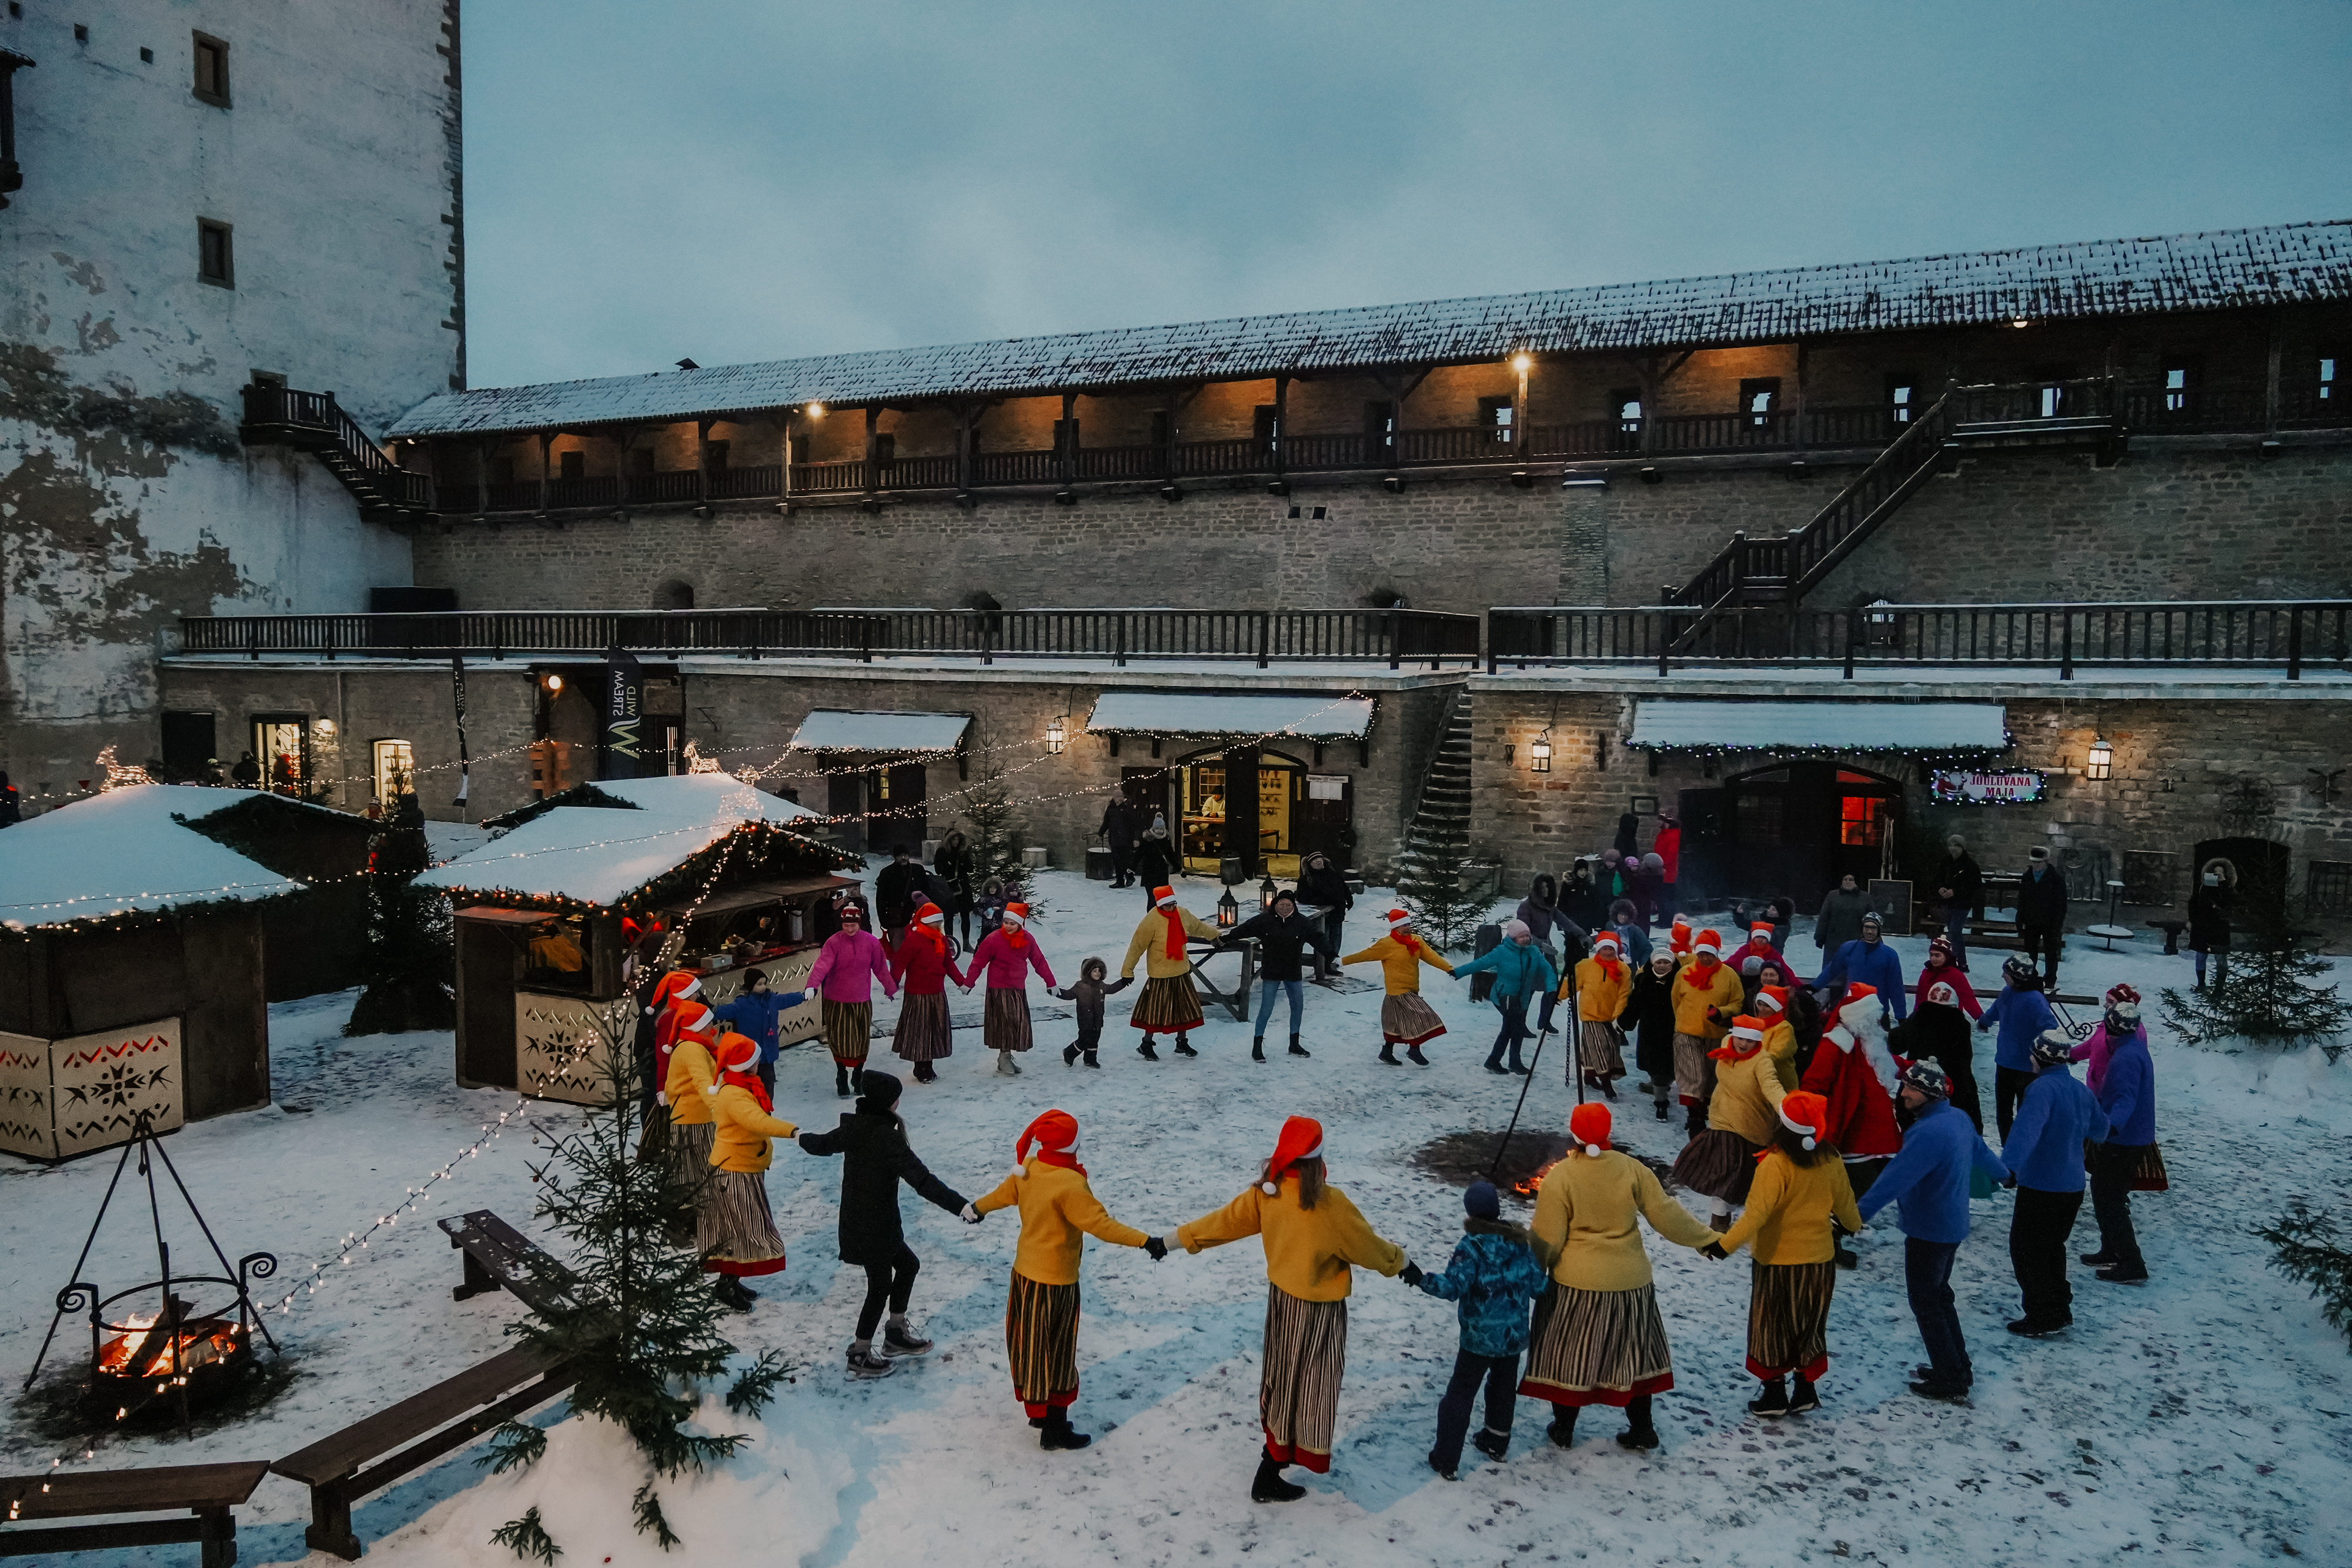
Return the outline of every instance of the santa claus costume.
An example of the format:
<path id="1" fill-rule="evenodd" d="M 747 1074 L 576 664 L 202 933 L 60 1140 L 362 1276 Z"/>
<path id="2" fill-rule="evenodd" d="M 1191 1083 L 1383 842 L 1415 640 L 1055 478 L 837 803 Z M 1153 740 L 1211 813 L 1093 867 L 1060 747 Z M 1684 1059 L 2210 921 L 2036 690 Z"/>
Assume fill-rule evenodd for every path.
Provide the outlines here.
<path id="1" fill-rule="evenodd" d="M 1037 1117 L 1017 1140 L 1013 1172 L 997 1189 L 973 1202 L 977 1216 L 1017 1206 L 1021 1227 L 1005 1318 L 1008 1361 L 1015 1394 L 1046 1450 L 1083 1448 L 1091 1437 L 1074 1431 L 1067 1413 L 1079 1390 L 1076 1347 L 1080 1312 L 1079 1280 L 1086 1235 L 1112 1245 L 1146 1249 L 1157 1259 L 1165 1255 L 1165 1245 L 1111 1217 L 1091 1190 L 1086 1167 L 1079 1163 L 1079 1127 L 1072 1115 L 1055 1108 Z"/>
<path id="2" fill-rule="evenodd" d="M 1355 1266 L 1418 1282 L 1420 1273 L 1399 1247 L 1381 1238 L 1340 1190 L 1325 1183 L 1325 1137 L 1320 1123 L 1296 1114 L 1287 1119 L 1261 1179 L 1223 1207 L 1179 1228 L 1168 1242 L 1191 1253 L 1255 1235 L 1262 1238 L 1269 1278 L 1261 1383 L 1262 1459 L 1251 1490 L 1255 1501 L 1294 1501 L 1306 1489 L 1283 1479 L 1282 1468 L 1295 1463 L 1318 1473 L 1328 1471 L 1346 1351 L 1347 1303 Z"/>
<path id="3" fill-rule="evenodd" d="M 1748 1408 L 1757 1416 L 1775 1417 L 1819 1408 L 1816 1384 L 1828 1366 L 1826 1329 L 1835 1282 L 1833 1228 L 1858 1233 L 1863 1222 L 1842 1161 L 1825 1139 L 1827 1105 L 1821 1096 L 1801 1091 L 1787 1094 L 1778 1108 L 1774 1145 L 1761 1155 L 1742 1217 L 1706 1253 L 1719 1259 L 1748 1245 L 1752 1260 L 1747 1368 L 1764 1386 Z"/>
<path id="4" fill-rule="evenodd" d="M 1850 986 L 1833 1010 L 1834 1021 L 1825 1033 L 1801 1082 L 1803 1090 L 1823 1097 L 1827 1109 L 1822 1141 L 1839 1149 L 1853 1191 L 1864 1193 L 1888 1161 L 1901 1150 L 1902 1137 L 1894 1110 L 1900 1085 L 1900 1068 L 1887 1042 L 1881 999 L 1874 988 L 1856 984 Z M 1836 1260 L 1843 1267 L 1856 1266 L 1853 1253 L 1839 1247 Z"/>
<path id="5" fill-rule="evenodd" d="M 1401 1065 L 1394 1053 L 1397 1045 L 1404 1045 L 1413 1063 L 1429 1066 L 1419 1047 L 1447 1030 L 1441 1018 L 1420 993 L 1420 967 L 1425 964 L 1451 975 L 1454 966 L 1409 930 L 1415 915 L 1403 908 L 1393 908 L 1385 915 L 1389 934 L 1360 952 L 1342 958 L 1340 963 L 1378 962 L 1381 965 L 1386 993 L 1381 1010 L 1383 1044 L 1379 1060 L 1389 1065 Z"/>
<path id="6" fill-rule="evenodd" d="M 964 984 L 968 986 L 985 976 L 983 1047 L 998 1053 L 997 1073 L 1014 1076 L 1020 1072 L 1013 1053 L 1029 1051 L 1034 1040 L 1025 987 L 1033 967 L 1049 989 L 1056 983 L 1037 940 L 1024 930 L 1030 910 L 1024 902 L 1010 902 L 1004 906 L 999 928 L 985 935 L 975 950 Z"/>
<path id="7" fill-rule="evenodd" d="M 1203 1024 L 1203 1014 L 1191 977 L 1192 967 L 1187 947 L 1187 938 L 1214 944 L 1218 933 L 1180 907 L 1173 887 L 1162 885 L 1153 888 L 1153 906 L 1135 929 L 1121 971 L 1122 978 L 1131 977 L 1139 959 L 1145 965 L 1147 980 L 1130 1013 L 1130 1024 L 1144 1032 L 1137 1053 L 1150 1061 L 1159 1061 L 1153 1042 L 1159 1032 L 1176 1033 L 1175 1052 L 1187 1058 L 1199 1054 L 1189 1043 L 1189 1032 Z"/>

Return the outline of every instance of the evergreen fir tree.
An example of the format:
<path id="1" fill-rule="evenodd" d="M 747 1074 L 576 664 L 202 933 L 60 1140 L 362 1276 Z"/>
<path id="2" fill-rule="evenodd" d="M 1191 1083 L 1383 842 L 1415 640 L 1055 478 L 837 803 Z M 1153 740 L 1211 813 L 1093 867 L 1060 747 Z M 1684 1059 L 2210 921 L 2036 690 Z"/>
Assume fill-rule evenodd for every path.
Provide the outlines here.
<path id="1" fill-rule="evenodd" d="M 2352 1019 L 2334 983 L 2321 983 L 2331 972 L 2331 964 L 2306 946 L 2307 936 L 2294 928 L 2284 895 L 2242 897 L 2237 907 L 2247 916 L 2232 935 L 2226 977 L 2215 979 L 2204 992 L 2163 991 L 2166 1016 L 2185 1040 L 2196 1044 L 2240 1037 L 2263 1046 L 2283 1047 L 2317 1040 L 2332 1062 L 2347 1048 L 2337 1040 Z"/>
<path id="2" fill-rule="evenodd" d="M 346 1036 L 455 1029 L 454 938 L 449 904 L 445 894 L 414 887 L 412 878 L 430 863 L 429 849 L 421 827 L 389 824 L 372 840 L 369 869 L 365 874 L 367 926 L 364 987 L 342 1031 Z"/>
<path id="3" fill-rule="evenodd" d="M 1009 891 L 1025 886 L 1026 873 L 1020 856 L 1026 834 L 1025 825 L 1017 820 L 1000 768 L 991 763 L 983 774 L 981 785 L 963 797 L 962 817 L 967 825 L 967 837 L 973 855 L 975 888 L 992 878 L 1001 881 Z"/>
<path id="4" fill-rule="evenodd" d="M 1465 874 L 1471 872 L 1467 823 L 1450 813 L 1424 814 L 1412 830 L 1400 862 L 1399 894 L 1419 918 L 1420 936 L 1442 950 L 1466 946 L 1489 901 L 1465 890 Z"/>
<path id="5" fill-rule="evenodd" d="M 2306 1204 L 2295 1200 L 2284 1215 L 2268 1226 L 2256 1228 L 2256 1234 L 2272 1244 L 2276 1254 L 2271 1267 L 2310 1288 L 2310 1294 L 2321 1301 L 2323 1317 L 2333 1326 L 2352 1338 L 2352 1249 L 2339 1244 L 2336 1224 L 2331 1217 L 2313 1211 Z"/>

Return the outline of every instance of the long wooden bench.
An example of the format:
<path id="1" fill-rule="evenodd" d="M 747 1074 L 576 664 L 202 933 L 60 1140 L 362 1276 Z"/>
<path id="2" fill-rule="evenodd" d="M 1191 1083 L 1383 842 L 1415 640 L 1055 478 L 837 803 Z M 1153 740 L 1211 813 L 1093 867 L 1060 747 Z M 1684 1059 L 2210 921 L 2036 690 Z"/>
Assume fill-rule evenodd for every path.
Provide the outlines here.
<path id="1" fill-rule="evenodd" d="M 74 1471 L 60 1469 L 41 1475 L 0 1478 L 0 1504 L 8 1526 L 0 1530 L 0 1558 L 189 1542 L 198 1542 L 200 1568 L 230 1568 L 236 1562 L 235 1508 L 244 1504 L 270 1466 L 263 1460 L 129 1470 Z M 22 1521 L 121 1514 L 177 1512 L 185 1510 L 194 1517 L 180 1520 L 120 1521 L 78 1525 L 28 1527 Z"/>
<path id="2" fill-rule="evenodd" d="M 528 1345 L 519 1345 L 266 1467 L 310 1489 L 314 1516 L 304 1536 L 310 1547 L 354 1561 L 364 1550 L 352 1530 L 351 1512 L 353 1502 L 570 1388 L 577 1375 Z"/>
<path id="3" fill-rule="evenodd" d="M 567 1300 L 572 1272 L 489 1210 L 478 1210 L 436 1221 L 463 1255 L 464 1283 L 452 1289 L 453 1299 L 462 1301 L 482 1292 L 504 1289 L 540 1312 L 572 1304 Z"/>

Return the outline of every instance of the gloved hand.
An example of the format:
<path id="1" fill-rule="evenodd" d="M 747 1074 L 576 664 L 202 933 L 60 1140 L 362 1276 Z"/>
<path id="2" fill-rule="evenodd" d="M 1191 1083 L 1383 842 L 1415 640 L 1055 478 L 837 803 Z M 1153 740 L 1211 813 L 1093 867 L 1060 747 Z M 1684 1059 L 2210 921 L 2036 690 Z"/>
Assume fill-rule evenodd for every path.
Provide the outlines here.
<path id="1" fill-rule="evenodd" d="M 1164 1239 L 1155 1236 L 1147 1238 L 1143 1249 L 1155 1262 L 1164 1260 L 1170 1250 Z"/>
<path id="2" fill-rule="evenodd" d="M 1415 1264 L 1408 1260 L 1401 1270 L 1399 1277 L 1410 1287 L 1419 1288 L 1424 1276 L 1423 1271 Z"/>
<path id="3" fill-rule="evenodd" d="M 2005 1188 L 2014 1190 L 2018 1186 L 2018 1180 L 2013 1173 L 2005 1177 L 2000 1185 Z"/>
<path id="4" fill-rule="evenodd" d="M 666 1107 L 669 1103 L 665 1091 L 657 1091 L 655 1098 L 657 1104 Z"/>
<path id="5" fill-rule="evenodd" d="M 961 1210 L 959 1217 L 966 1223 L 975 1225 L 982 1223 L 984 1218 L 971 1203 L 968 1202 Z"/>
<path id="6" fill-rule="evenodd" d="M 1698 1249 L 1701 1255 L 1714 1260 L 1725 1260 L 1729 1256 L 1719 1241 L 1712 1241 Z"/>
<path id="7" fill-rule="evenodd" d="M 1721 1023 L 1727 1021 L 1726 1017 L 1721 1009 L 1710 1005 L 1706 1010 L 1706 1017 L 1709 1022 Z"/>

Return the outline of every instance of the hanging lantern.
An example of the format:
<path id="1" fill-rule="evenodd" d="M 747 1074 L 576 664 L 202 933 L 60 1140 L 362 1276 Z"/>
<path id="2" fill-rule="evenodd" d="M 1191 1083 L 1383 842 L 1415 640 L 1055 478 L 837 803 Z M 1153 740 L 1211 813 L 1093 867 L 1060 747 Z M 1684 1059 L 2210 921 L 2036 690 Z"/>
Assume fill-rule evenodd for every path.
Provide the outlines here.
<path id="1" fill-rule="evenodd" d="M 1060 755 L 1065 751 L 1066 745 L 1066 716 L 1055 716 L 1048 720 L 1045 731 L 1046 749 L 1049 755 Z"/>
<path id="2" fill-rule="evenodd" d="M 1261 910 L 1270 910 L 1279 891 L 1269 873 L 1263 881 L 1260 888 Z"/>
<path id="3" fill-rule="evenodd" d="M 2095 781 L 2105 781 L 2112 776 L 2113 748 L 2103 737 L 2095 737 L 2087 752 L 2084 772 L 2085 779 Z"/>
<path id="4" fill-rule="evenodd" d="M 1216 906 L 1216 924 L 1220 929 L 1231 929 L 1237 924 L 1239 906 L 1232 893 L 1231 888 L 1227 886 Z"/>
<path id="5" fill-rule="evenodd" d="M 1551 770 L 1552 747 L 1550 728 L 1547 727 L 1529 747 L 1530 770 L 1537 773 L 1548 773 Z"/>

